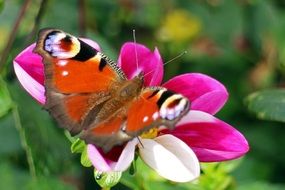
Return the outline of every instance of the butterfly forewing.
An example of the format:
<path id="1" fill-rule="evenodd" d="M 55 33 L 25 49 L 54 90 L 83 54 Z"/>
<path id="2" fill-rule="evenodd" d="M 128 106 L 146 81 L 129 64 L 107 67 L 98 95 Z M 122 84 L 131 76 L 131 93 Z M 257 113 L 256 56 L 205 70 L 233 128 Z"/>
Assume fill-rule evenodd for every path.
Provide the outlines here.
<path id="1" fill-rule="evenodd" d="M 36 45 L 35 52 L 39 53 L 43 58 L 44 64 L 45 76 L 46 102 L 45 107 L 61 125 L 63 127 L 76 134 L 82 131 L 84 127 L 84 120 L 88 115 L 88 113 L 100 105 L 102 107 L 103 103 L 112 97 L 110 89 L 115 90 L 120 82 L 126 80 L 122 72 L 118 72 L 119 68 L 102 54 L 87 44 L 75 37 L 60 30 L 54 29 L 46 29 L 41 31 Z"/>

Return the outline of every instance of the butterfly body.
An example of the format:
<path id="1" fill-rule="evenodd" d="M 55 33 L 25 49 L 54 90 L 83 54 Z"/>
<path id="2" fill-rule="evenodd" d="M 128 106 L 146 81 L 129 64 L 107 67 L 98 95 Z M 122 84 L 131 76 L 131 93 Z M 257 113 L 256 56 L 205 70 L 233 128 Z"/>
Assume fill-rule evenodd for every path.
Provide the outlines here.
<path id="1" fill-rule="evenodd" d="M 60 30 L 54 29 L 44 29 L 40 33 L 35 50 L 33 50 L 43 57 L 45 72 L 46 108 L 62 127 L 68 130 L 74 135 L 79 134 L 82 139 L 89 143 L 94 144 L 102 148 L 105 152 L 109 151 L 112 147 L 126 142 L 152 128 L 162 126 L 173 128 L 183 115 L 185 115 L 189 109 L 189 103 L 188 99 L 181 95 L 172 92 L 162 87 L 144 87 L 143 73 L 129 80 L 128 80 L 123 72 L 116 64 L 103 54 L 90 46 L 81 40 Z"/>

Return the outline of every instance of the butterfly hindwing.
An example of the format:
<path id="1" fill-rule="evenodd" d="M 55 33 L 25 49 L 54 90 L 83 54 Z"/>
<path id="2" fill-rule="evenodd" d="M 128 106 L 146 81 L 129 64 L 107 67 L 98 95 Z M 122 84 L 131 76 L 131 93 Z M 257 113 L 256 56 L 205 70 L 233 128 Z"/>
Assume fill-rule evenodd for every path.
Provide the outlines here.
<path id="1" fill-rule="evenodd" d="M 142 89 L 143 81 L 140 75 L 130 80 L 125 81 L 113 94 L 112 98 L 106 102 L 100 111 L 97 115 L 96 119 L 90 124 L 88 129 L 83 131 L 80 136 L 83 139 L 88 143 L 91 143 L 103 148 L 104 151 L 106 152 L 112 148 L 113 146 L 122 144 L 128 140 L 129 140 L 135 137 L 129 135 L 124 132 L 125 125 L 126 123 L 128 110 L 134 99 L 136 99 L 140 94 Z"/>
<path id="2" fill-rule="evenodd" d="M 150 88 L 146 88 L 141 91 L 138 96 L 129 101 L 125 107 L 121 107 L 115 115 L 99 125 L 94 126 L 83 132 L 81 138 L 85 139 L 89 143 L 93 143 L 102 148 L 107 153 L 113 146 L 121 144 L 144 133 L 152 128 L 157 128 L 164 126 L 173 129 L 176 123 L 186 114 L 189 109 L 189 103 L 188 99 L 181 95 L 172 92 L 162 87 L 154 87 Z"/>
<path id="3" fill-rule="evenodd" d="M 137 136 L 146 131 L 152 128 L 157 127 L 164 126 L 173 129 L 176 123 L 186 114 L 189 109 L 190 104 L 187 98 L 180 94 L 174 93 L 162 87 L 153 87 L 149 88 L 145 88 L 141 93 L 139 97 L 133 101 L 128 110 L 127 120 L 125 130 L 126 134 L 133 136 Z"/>

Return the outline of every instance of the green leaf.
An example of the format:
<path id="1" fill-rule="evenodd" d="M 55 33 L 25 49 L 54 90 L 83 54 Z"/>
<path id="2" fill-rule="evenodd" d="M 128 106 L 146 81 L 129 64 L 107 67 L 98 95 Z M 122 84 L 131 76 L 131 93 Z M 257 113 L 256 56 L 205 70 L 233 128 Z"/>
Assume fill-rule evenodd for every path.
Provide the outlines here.
<path id="1" fill-rule="evenodd" d="M 247 105 L 249 110 L 253 112 L 257 115 L 258 118 L 265 120 L 269 120 L 276 121 L 285 122 L 285 90 L 281 89 L 274 89 L 272 90 L 267 90 L 259 92 L 254 93 L 248 96 L 246 100 Z"/>
<path id="2" fill-rule="evenodd" d="M 228 175 L 228 172 L 232 171 L 237 166 L 239 162 L 232 161 L 228 161 L 228 162 L 202 163 L 201 162 L 201 166 L 203 173 L 198 179 L 195 184 L 197 184 L 200 190 L 201 189 L 221 189 L 221 190 L 225 189 L 229 189 L 233 186 L 234 182 L 232 177 Z"/>
<path id="3" fill-rule="evenodd" d="M 122 175 L 122 172 L 113 172 L 115 171 L 107 172 L 100 172 L 96 170 L 94 170 L 94 176 L 97 183 L 103 188 L 110 188 L 114 186 L 119 182 Z"/>
<path id="4" fill-rule="evenodd" d="M 244 158 L 239 158 L 241 159 L 237 159 L 229 161 L 220 162 L 219 165 L 218 169 L 228 173 L 233 171 L 242 163 L 243 159 Z"/>
<path id="5" fill-rule="evenodd" d="M 12 101 L 11 99 L 7 88 L 5 83 L 2 79 L 1 77 L 0 79 L 0 117 L 4 116 L 11 108 L 13 104 L 12 105 Z M 0 8 L 1 10 L 1 6 L 0 4 Z"/>
<path id="6" fill-rule="evenodd" d="M 81 155 L 81 160 L 80 161 L 83 166 L 87 167 L 91 167 L 92 165 L 92 164 L 89 158 L 88 157 L 87 151 L 87 147 L 86 145 Z"/>
<path id="7" fill-rule="evenodd" d="M 89 158 L 88 159 L 87 148 L 87 144 L 86 146 L 85 142 L 78 138 L 79 139 L 77 139 L 72 143 L 71 148 L 71 152 L 74 153 L 81 153 L 81 157 L 80 161 L 83 166 L 86 167 L 91 167 L 92 165 L 92 164 Z"/>
<path id="8" fill-rule="evenodd" d="M 71 152 L 74 153 L 82 153 L 86 147 L 86 146 L 85 142 L 78 138 L 79 139 L 77 139 L 72 143 L 71 148 Z"/>

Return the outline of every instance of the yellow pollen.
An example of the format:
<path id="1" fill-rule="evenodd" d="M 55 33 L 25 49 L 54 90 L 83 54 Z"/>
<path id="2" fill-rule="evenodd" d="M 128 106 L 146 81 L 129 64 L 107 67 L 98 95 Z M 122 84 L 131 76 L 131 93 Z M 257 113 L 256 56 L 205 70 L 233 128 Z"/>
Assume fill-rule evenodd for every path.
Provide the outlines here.
<path id="1" fill-rule="evenodd" d="M 158 133 L 158 129 L 156 128 L 153 128 L 149 129 L 149 130 L 145 132 L 140 135 L 141 138 L 153 139 L 153 138 L 157 137 Z"/>

